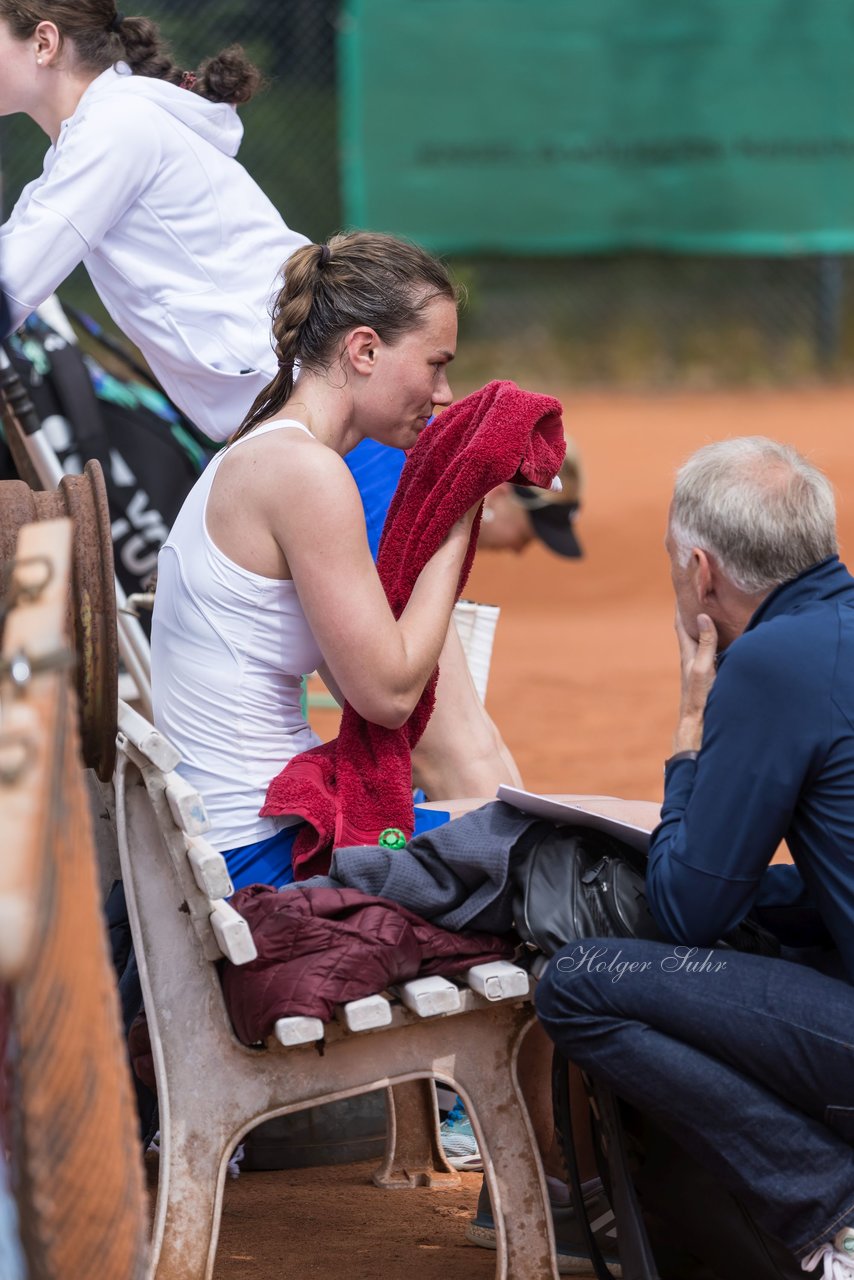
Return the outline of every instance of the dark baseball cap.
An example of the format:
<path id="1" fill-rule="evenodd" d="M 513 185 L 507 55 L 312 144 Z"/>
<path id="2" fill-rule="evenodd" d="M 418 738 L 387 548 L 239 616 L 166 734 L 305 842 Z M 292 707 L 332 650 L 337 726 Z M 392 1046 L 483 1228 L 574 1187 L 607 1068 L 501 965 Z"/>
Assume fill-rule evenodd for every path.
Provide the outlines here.
<path id="1" fill-rule="evenodd" d="M 575 532 L 574 523 L 580 505 L 578 501 L 557 501 L 542 490 L 532 487 L 513 485 L 512 490 L 515 498 L 528 514 L 535 535 L 551 550 L 562 557 L 579 558 L 583 556 L 583 551 Z"/>
<path id="2" fill-rule="evenodd" d="M 575 520 L 580 507 L 583 485 L 583 472 L 579 450 L 573 439 L 567 435 L 565 456 L 557 476 L 549 489 L 511 484 L 510 491 L 514 499 L 528 514 L 531 530 L 535 537 L 556 554 L 566 558 L 581 558 L 584 553 L 575 531 Z"/>

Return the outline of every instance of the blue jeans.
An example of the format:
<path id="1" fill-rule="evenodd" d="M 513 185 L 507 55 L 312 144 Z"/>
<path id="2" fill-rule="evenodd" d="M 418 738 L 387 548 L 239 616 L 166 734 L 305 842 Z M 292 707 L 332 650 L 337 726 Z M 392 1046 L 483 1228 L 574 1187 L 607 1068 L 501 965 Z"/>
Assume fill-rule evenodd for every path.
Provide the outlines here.
<path id="1" fill-rule="evenodd" d="M 598 939 L 569 945 L 553 958 L 537 988 L 536 1007 L 544 1027 L 563 1053 L 661 1126 L 742 1201 L 757 1223 L 799 1258 L 854 1220 L 854 987 L 783 959 L 625 939 Z"/>

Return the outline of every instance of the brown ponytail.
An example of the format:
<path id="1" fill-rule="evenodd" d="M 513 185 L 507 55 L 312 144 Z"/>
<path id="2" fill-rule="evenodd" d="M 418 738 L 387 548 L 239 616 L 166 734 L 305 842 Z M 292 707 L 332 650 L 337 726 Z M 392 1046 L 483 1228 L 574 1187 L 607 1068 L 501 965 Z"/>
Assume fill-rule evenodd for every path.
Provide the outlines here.
<path id="1" fill-rule="evenodd" d="M 135 74 L 181 85 L 213 102 L 244 103 L 250 99 L 262 83 L 261 73 L 249 60 L 240 46 L 234 45 L 205 61 L 194 71 L 177 66 L 156 24 L 150 19 L 139 16 L 124 16 L 118 12 L 115 0 L 0 0 L 0 15 L 8 24 L 14 36 L 21 40 L 29 39 L 40 22 L 49 21 L 56 26 L 63 41 L 70 41 L 81 67 L 100 72 L 119 60 L 126 61 Z"/>
<path id="2" fill-rule="evenodd" d="M 334 236 L 327 245 L 306 245 L 295 251 L 285 265 L 285 280 L 273 310 L 274 348 L 280 371 L 257 398 L 232 440 L 238 439 L 280 411 L 293 393 L 295 363 L 308 372 L 327 369 L 335 357 L 338 343 L 348 331 L 363 324 L 374 329 L 382 340 L 390 344 L 420 325 L 423 311 L 430 300 L 438 296 L 457 302 L 459 295 L 444 266 L 416 245 L 381 233 L 351 232 Z"/>
<path id="3" fill-rule="evenodd" d="M 292 395 L 295 378 L 295 367 L 300 345 L 300 338 L 311 311 L 319 276 L 324 267 L 321 260 L 325 246 L 307 245 L 295 250 L 286 264 L 287 282 L 277 298 L 273 316 L 274 349 L 280 369 L 272 381 L 256 398 L 247 416 L 233 437 L 237 439 L 249 432 L 262 421 L 277 414 Z"/>

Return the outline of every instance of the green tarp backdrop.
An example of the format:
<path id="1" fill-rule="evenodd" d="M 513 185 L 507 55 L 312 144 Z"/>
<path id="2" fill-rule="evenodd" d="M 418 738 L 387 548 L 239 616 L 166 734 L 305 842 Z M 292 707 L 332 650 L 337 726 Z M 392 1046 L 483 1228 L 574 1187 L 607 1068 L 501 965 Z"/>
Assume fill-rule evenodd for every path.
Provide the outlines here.
<path id="1" fill-rule="evenodd" d="M 679 251 L 778 254 L 854 251 L 854 0 L 345 0 L 340 33 L 341 121 L 345 210 L 348 223 L 406 234 L 439 251 L 556 253 L 641 247 Z"/>

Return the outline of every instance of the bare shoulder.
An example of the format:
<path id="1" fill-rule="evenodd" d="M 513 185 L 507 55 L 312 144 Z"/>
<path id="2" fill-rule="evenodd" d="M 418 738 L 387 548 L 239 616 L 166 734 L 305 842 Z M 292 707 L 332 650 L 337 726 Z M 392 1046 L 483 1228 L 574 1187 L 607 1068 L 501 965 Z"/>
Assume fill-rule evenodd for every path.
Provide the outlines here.
<path id="1" fill-rule="evenodd" d="M 250 435 L 228 450 L 222 465 L 233 477 L 250 478 L 260 489 L 285 487 L 292 489 L 313 481 L 335 482 L 337 477 L 345 482 L 351 475 L 343 460 L 335 451 L 318 441 L 306 431 L 293 427 L 267 432 L 254 438 Z"/>
<path id="2" fill-rule="evenodd" d="M 265 433 L 254 440 L 247 438 L 223 462 L 224 478 L 228 487 L 251 499 L 255 507 L 279 537 L 287 527 L 292 535 L 294 530 L 339 528 L 339 520 L 348 523 L 363 518 L 358 490 L 347 465 L 337 453 L 304 431 L 296 429 L 282 429 Z"/>

